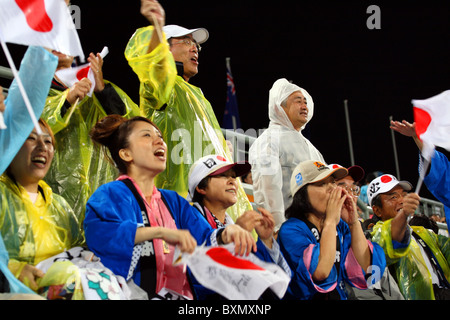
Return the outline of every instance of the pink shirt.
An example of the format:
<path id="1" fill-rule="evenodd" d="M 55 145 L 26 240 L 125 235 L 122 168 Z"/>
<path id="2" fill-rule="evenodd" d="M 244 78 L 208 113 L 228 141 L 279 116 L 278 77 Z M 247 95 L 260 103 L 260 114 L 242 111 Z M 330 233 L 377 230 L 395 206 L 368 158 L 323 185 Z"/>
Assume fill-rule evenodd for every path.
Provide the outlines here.
<path id="1" fill-rule="evenodd" d="M 193 299 L 193 296 L 183 265 L 173 266 L 173 258 L 175 247 L 160 239 L 153 239 L 153 243 L 155 252 L 156 260 L 157 274 L 156 293 L 160 292 L 163 288 L 166 288 Z M 161 194 L 155 186 L 149 203 L 134 180 L 130 177 L 126 175 L 122 175 L 116 180 L 130 179 L 141 196 L 144 201 L 146 208 L 149 222 L 152 227 L 158 226 L 176 230 L 178 229 L 171 214 L 161 198 Z M 165 244 L 169 250 L 163 249 Z"/>

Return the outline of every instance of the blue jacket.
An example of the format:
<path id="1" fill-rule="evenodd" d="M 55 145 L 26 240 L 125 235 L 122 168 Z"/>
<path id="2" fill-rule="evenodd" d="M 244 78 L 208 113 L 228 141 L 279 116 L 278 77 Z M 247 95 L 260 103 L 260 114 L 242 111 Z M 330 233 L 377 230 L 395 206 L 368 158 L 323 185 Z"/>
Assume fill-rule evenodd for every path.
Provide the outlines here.
<path id="1" fill-rule="evenodd" d="M 443 203 L 446 217 L 447 225 L 449 225 L 450 221 L 450 163 L 446 156 L 442 153 L 436 150 L 431 161 L 430 168 L 428 175 L 424 178 L 424 182 L 427 187 L 432 194 L 436 197 L 436 199 Z M 422 166 L 422 160 L 421 163 Z"/>
<path id="2" fill-rule="evenodd" d="M 325 293 L 333 291 L 336 287 L 341 300 L 347 299 L 343 280 L 360 289 L 367 289 L 367 284 L 365 278 L 366 274 L 358 264 L 351 250 L 351 237 L 348 225 L 342 219 L 337 226 L 337 230 L 340 248 L 340 255 L 337 257 L 340 273 L 334 264 L 328 277 L 319 283 L 314 281 L 312 276 L 318 264 L 320 251 L 320 244 L 306 223 L 296 218 L 289 218 L 282 226 L 279 231 L 278 240 L 281 251 L 292 271 L 292 278 L 285 296 L 286 299 L 301 299 L 308 300 L 313 298 L 316 293 Z M 385 254 L 383 250 L 378 244 L 368 241 L 372 254 L 372 263 L 373 269 L 378 269 L 380 278 L 386 266 Z"/>
<path id="3" fill-rule="evenodd" d="M 86 212 L 84 223 L 85 236 L 88 247 L 101 259 L 102 263 L 114 273 L 122 276 L 126 279 L 130 268 L 136 231 L 139 225 L 143 224 L 141 212 L 138 202 L 128 187 L 122 181 L 113 181 L 99 187 L 90 198 L 87 203 Z M 173 191 L 158 189 L 166 202 L 178 229 L 188 229 L 199 245 L 206 241 L 206 245 L 211 245 L 211 238 L 217 234 L 196 209 L 191 206 L 186 200 Z M 140 271 L 137 267 L 132 278 L 136 284 L 140 285 Z"/>

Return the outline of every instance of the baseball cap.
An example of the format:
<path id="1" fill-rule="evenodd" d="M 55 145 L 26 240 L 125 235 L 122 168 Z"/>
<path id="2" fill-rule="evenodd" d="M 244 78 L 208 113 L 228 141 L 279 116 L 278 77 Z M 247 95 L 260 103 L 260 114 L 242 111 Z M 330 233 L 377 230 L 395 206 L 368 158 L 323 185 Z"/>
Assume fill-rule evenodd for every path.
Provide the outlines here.
<path id="1" fill-rule="evenodd" d="M 367 191 L 369 205 L 372 206 L 372 201 L 378 194 L 382 194 L 387 192 L 391 190 L 399 184 L 404 190 L 409 191 L 412 189 L 412 184 L 407 181 L 398 181 L 396 177 L 389 174 L 385 174 L 372 180 L 369 185 Z"/>
<path id="2" fill-rule="evenodd" d="M 365 172 L 362 167 L 361 167 L 357 165 L 354 165 L 346 169 L 348 170 L 348 175 L 352 177 L 355 182 L 358 182 L 364 178 L 365 174 Z M 343 166 L 338 164 L 331 164 L 327 166 L 332 170 Z"/>
<path id="3" fill-rule="evenodd" d="M 348 175 L 347 169 L 340 166 L 334 169 L 331 169 L 326 165 L 319 161 L 315 160 L 307 160 L 309 161 L 304 161 L 298 164 L 294 170 L 291 176 L 290 186 L 292 197 L 299 190 L 304 186 L 308 184 L 318 182 L 322 180 L 327 178 L 332 175 L 337 179 L 340 179 Z"/>
<path id="4" fill-rule="evenodd" d="M 205 29 L 203 28 L 187 29 L 183 27 L 176 25 L 167 25 L 163 27 L 163 30 L 166 35 L 167 40 L 173 37 L 180 37 L 191 34 L 196 42 L 199 44 L 206 42 L 209 37 L 209 32 Z"/>
<path id="5" fill-rule="evenodd" d="M 219 155 L 208 155 L 197 160 L 192 166 L 189 173 L 188 190 L 187 200 L 192 201 L 195 191 L 195 189 L 198 185 L 205 177 L 218 175 L 234 167 L 235 172 L 238 177 L 243 176 L 251 170 L 251 165 L 247 162 L 239 162 L 233 163 L 229 161 L 225 158 Z"/>

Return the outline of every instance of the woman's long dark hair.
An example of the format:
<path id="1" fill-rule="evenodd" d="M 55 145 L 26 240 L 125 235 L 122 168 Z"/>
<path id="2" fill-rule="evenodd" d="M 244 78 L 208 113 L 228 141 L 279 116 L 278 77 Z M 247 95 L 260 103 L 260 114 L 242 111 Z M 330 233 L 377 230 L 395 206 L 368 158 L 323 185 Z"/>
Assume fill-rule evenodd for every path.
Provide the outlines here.
<path id="1" fill-rule="evenodd" d="M 307 218 L 307 214 L 313 212 L 313 210 L 308 194 L 307 190 L 308 188 L 308 184 L 295 193 L 291 206 L 285 211 L 285 215 L 286 219 L 293 218 L 297 218 L 301 220 L 305 220 Z"/>

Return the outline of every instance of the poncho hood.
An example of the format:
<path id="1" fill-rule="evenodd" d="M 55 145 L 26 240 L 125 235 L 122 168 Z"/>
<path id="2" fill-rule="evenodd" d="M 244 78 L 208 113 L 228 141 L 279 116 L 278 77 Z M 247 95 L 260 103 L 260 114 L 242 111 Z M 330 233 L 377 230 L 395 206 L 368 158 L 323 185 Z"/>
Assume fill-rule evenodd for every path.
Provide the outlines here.
<path id="1" fill-rule="evenodd" d="M 281 106 L 282 102 L 293 93 L 297 91 L 301 91 L 304 96 L 307 100 L 308 112 L 307 123 L 300 129 L 303 130 L 306 125 L 311 119 L 313 115 L 314 109 L 314 102 L 312 98 L 306 90 L 290 82 L 284 78 L 276 80 L 269 92 L 269 115 L 270 125 L 278 125 L 289 128 L 295 130 L 292 124 L 284 110 Z"/>

